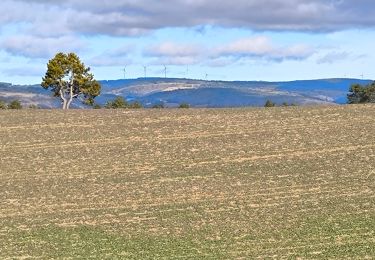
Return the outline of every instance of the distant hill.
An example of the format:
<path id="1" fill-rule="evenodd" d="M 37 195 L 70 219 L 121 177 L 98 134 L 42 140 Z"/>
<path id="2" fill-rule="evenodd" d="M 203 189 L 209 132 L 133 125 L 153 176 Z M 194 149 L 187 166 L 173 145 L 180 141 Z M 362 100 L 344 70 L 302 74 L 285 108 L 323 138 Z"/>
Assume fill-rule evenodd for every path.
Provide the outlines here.
<path id="1" fill-rule="evenodd" d="M 170 107 L 175 107 L 182 103 L 188 103 L 193 107 L 231 107 L 254 106 L 263 106 L 266 100 L 269 99 L 278 104 L 285 102 L 303 105 L 332 104 L 341 104 L 346 103 L 346 96 L 349 88 L 353 83 L 367 84 L 371 82 L 370 80 L 349 79 L 331 79 L 311 80 L 284 82 L 242 81 L 208 81 L 187 79 L 161 78 L 140 78 L 136 79 L 101 81 L 102 87 L 102 94 L 96 100 L 97 103 L 103 105 L 117 96 L 122 96 L 130 101 L 135 100 L 140 101 L 143 105 L 147 107 L 162 103 Z M 23 86 L 6 83 L 0 83 L 0 100 L 10 101 L 16 99 L 20 100 L 25 106 L 32 105 L 37 105 L 43 108 L 55 108 L 60 107 L 60 103 L 58 99 L 52 97 L 51 92 L 44 90 L 40 85 L 31 85 Z M 85 107 L 78 102 L 75 102 L 75 107 L 80 108 Z"/>

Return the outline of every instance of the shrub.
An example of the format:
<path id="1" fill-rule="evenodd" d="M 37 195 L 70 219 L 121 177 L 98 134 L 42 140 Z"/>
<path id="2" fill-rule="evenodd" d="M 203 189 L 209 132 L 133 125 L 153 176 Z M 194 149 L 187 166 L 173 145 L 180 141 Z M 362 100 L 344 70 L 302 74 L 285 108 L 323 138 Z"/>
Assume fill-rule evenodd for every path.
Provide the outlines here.
<path id="1" fill-rule="evenodd" d="M 101 109 L 102 107 L 98 104 L 94 104 L 93 107 L 93 109 Z"/>
<path id="2" fill-rule="evenodd" d="M 296 106 L 298 105 L 295 103 L 290 103 L 290 104 L 286 102 L 283 102 L 282 105 L 283 107 Z"/>
<path id="3" fill-rule="evenodd" d="M 7 109 L 6 103 L 5 102 L 0 100 L 0 109 Z"/>
<path id="4" fill-rule="evenodd" d="M 122 97 L 116 97 L 113 101 L 109 101 L 106 103 L 105 108 L 110 109 L 139 109 L 143 107 L 141 103 L 138 101 L 132 102 L 134 103 L 129 103 Z"/>
<path id="5" fill-rule="evenodd" d="M 8 104 L 8 109 L 22 109 L 22 105 L 21 105 L 20 101 L 16 100 L 13 101 Z"/>
<path id="6" fill-rule="evenodd" d="M 276 105 L 276 104 L 269 100 L 267 100 L 264 106 L 268 108 L 269 107 L 275 107 Z"/>
<path id="7" fill-rule="evenodd" d="M 93 98 L 87 98 L 86 100 L 82 101 L 83 104 L 89 106 L 94 106 L 95 102 Z"/>
<path id="8" fill-rule="evenodd" d="M 127 108 L 128 106 L 128 104 L 126 100 L 122 97 L 116 97 L 113 101 L 109 101 L 106 103 L 105 108 L 110 109 L 116 109 Z"/>
<path id="9" fill-rule="evenodd" d="M 152 108 L 157 109 L 161 109 L 165 108 L 165 107 L 164 103 L 159 103 L 161 104 L 156 104 L 152 106 Z"/>
<path id="10" fill-rule="evenodd" d="M 33 104 L 31 105 L 30 106 L 29 104 L 28 109 L 39 109 L 39 107 L 37 105 Z"/>
<path id="11" fill-rule="evenodd" d="M 348 103 L 350 104 L 371 103 L 375 103 L 375 82 L 372 83 L 367 85 L 365 85 L 355 84 L 351 86 L 349 90 L 349 94 L 347 95 Z"/>
<path id="12" fill-rule="evenodd" d="M 190 104 L 186 103 L 181 103 L 179 106 L 179 108 L 183 109 L 187 109 L 190 108 Z"/>
<path id="13" fill-rule="evenodd" d="M 128 106 L 130 109 L 139 109 L 143 108 L 142 104 L 138 101 L 136 101 L 132 103 Z"/>

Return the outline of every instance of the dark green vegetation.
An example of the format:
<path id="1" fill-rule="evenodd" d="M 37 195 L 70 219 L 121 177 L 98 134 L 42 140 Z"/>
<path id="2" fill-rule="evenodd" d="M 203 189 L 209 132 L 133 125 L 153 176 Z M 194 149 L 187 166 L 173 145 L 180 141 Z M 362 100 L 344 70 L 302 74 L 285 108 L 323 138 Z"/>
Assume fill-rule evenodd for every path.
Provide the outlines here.
<path id="1" fill-rule="evenodd" d="M 0 111 L 0 259 L 35 258 L 160 259 L 206 259 L 303 258 L 370 259 L 375 257 L 375 202 L 374 193 L 375 143 L 375 106 L 368 105 L 354 106 L 308 108 L 296 107 L 272 109 L 235 109 L 201 110 L 190 109 L 158 110 L 128 110 L 52 111 L 46 110 Z"/>
<path id="2" fill-rule="evenodd" d="M 85 105 L 94 105 L 94 98 L 101 94 L 101 85 L 95 80 L 93 75 L 90 71 L 90 68 L 85 66 L 76 54 L 72 53 L 67 54 L 59 53 L 47 63 L 47 71 L 40 86 L 46 89 L 51 89 L 55 97 L 57 97 L 61 99 L 63 105 L 63 109 L 69 109 L 73 99 L 82 98 Z"/>
<path id="3" fill-rule="evenodd" d="M 5 102 L 1 100 L 0 101 L 0 109 L 7 109 L 7 106 Z"/>
<path id="4" fill-rule="evenodd" d="M 15 100 L 11 102 L 8 104 L 8 109 L 22 109 L 22 105 L 21 104 L 18 100 Z"/>
<path id="5" fill-rule="evenodd" d="M 154 109 L 161 109 L 166 108 L 165 104 L 163 103 L 158 103 L 160 104 L 156 104 L 151 107 Z"/>
<path id="6" fill-rule="evenodd" d="M 264 106 L 269 108 L 270 107 L 274 107 L 277 105 L 275 103 L 270 100 L 267 100 Z"/>
<path id="7" fill-rule="evenodd" d="M 4 110 L 5 109 L 21 109 L 23 108 L 21 102 L 17 100 L 12 100 L 14 101 L 9 102 L 9 104 L 6 104 L 4 101 L 0 100 L 0 109 Z"/>
<path id="8" fill-rule="evenodd" d="M 365 85 L 357 84 L 352 85 L 349 91 L 348 98 L 348 103 L 350 104 L 371 103 L 375 103 L 375 82 L 371 82 L 373 83 Z"/>
<path id="9" fill-rule="evenodd" d="M 187 109 L 190 108 L 190 104 L 186 103 L 181 103 L 179 106 L 179 108 L 183 109 Z"/>
<path id="10" fill-rule="evenodd" d="M 282 107 L 297 106 L 297 104 L 293 103 L 282 102 L 281 105 L 279 105 L 270 100 L 267 100 L 264 106 L 264 107 L 268 108 L 280 106 Z"/>
<path id="11" fill-rule="evenodd" d="M 141 103 L 136 101 L 132 103 L 127 102 L 123 97 L 117 97 L 112 101 L 108 101 L 105 106 L 105 108 L 110 109 L 138 109 L 142 108 L 142 104 Z M 93 108 L 97 108 L 99 107 L 95 107 Z"/>

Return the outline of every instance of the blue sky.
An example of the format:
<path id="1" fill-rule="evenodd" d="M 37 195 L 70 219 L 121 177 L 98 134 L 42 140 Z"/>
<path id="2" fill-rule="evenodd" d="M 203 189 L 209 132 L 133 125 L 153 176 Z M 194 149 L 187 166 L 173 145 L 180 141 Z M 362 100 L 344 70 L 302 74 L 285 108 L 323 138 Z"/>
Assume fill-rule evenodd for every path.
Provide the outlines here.
<path id="1" fill-rule="evenodd" d="M 1 0 L 0 7 L 2 14 L 0 21 L 0 82 L 10 82 L 16 84 L 29 84 L 40 83 L 46 69 L 46 63 L 58 52 L 76 52 L 86 64 L 91 67 L 97 79 L 117 79 L 125 77 L 123 70 L 126 65 L 126 78 L 144 77 L 144 66 L 147 66 L 147 77 L 163 77 L 165 64 L 168 77 L 184 77 L 214 80 L 261 80 L 274 81 L 339 77 L 366 78 L 375 79 L 375 61 L 373 54 L 375 35 L 375 2 L 368 0 L 351 1 L 347 0 L 319 0 L 315 1 L 299 0 L 238 0 L 223 2 L 212 0 L 128 0 L 108 1 L 86 0 L 77 1 L 73 0 L 60 1 L 50 0 Z"/>

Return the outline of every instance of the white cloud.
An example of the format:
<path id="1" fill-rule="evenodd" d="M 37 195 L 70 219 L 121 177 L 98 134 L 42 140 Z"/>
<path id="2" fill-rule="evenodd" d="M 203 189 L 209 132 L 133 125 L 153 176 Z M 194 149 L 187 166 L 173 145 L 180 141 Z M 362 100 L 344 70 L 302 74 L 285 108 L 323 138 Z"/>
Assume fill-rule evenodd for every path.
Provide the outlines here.
<path id="1" fill-rule="evenodd" d="M 326 63 L 331 64 L 335 62 L 347 59 L 349 57 L 349 53 L 345 52 L 335 52 L 335 51 L 326 54 L 318 59 L 317 62 L 318 64 L 322 64 Z"/>
<path id="2" fill-rule="evenodd" d="M 144 55 L 155 59 L 152 64 L 188 65 L 200 63 L 215 67 L 228 65 L 242 59 L 264 59 L 264 60 L 280 62 L 284 60 L 301 60 L 309 58 L 314 53 L 314 49 L 308 45 L 298 44 L 287 46 L 279 46 L 272 42 L 268 37 L 262 36 L 247 38 L 237 40 L 224 45 L 219 45 L 214 48 L 210 48 L 206 46 L 195 44 L 183 44 L 168 42 L 161 43 L 150 47 L 144 51 Z"/>
<path id="3" fill-rule="evenodd" d="M 45 74 L 45 68 L 41 66 L 23 66 L 21 67 L 15 67 L 1 70 L 2 74 L 8 76 L 16 76 L 27 77 L 32 76 L 30 77 L 35 77 L 43 75 L 44 72 Z"/>
<path id="4" fill-rule="evenodd" d="M 241 39 L 216 49 L 217 55 L 231 56 L 238 55 L 242 56 L 243 55 L 257 55 L 261 56 L 274 51 L 274 49 L 268 37 L 260 36 L 258 37 L 249 38 L 245 39 Z"/>
<path id="5" fill-rule="evenodd" d="M 318 58 L 317 63 L 320 64 L 331 64 L 336 63 L 342 61 L 349 60 L 354 61 L 365 58 L 368 56 L 363 54 L 361 55 L 355 55 L 349 52 L 343 51 L 331 51 Z"/>
<path id="6" fill-rule="evenodd" d="M 89 64 L 92 66 L 101 67 L 109 66 L 107 67 L 116 66 L 124 66 L 131 65 L 132 61 L 130 57 L 133 52 L 135 52 L 135 47 L 131 45 L 126 45 L 112 50 L 108 50 L 101 54 L 94 57 L 89 60 Z"/>
<path id="7" fill-rule="evenodd" d="M 162 42 L 164 43 L 157 44 L 149 47 L 145 49 L 143 55 L 154 58 L 156 59 L 151 64 L 158 64 L 181 65 L 190 65 L 199 63 L 202 58 L 204 57 L 205 53 L 205 47 L 197 44 L 185 44 L 169 42 Z"/>
<path id="8" fill-rule="evenodd" d="M 58 52 L 76 52 L 85 48 L 85 43 L 74 37 L 66 36 L 55 38 L 42 38 L 29 35 L 18 35 L 16 36 L 12 36 L 7 38 L 0 43 L 0 47 L 10 54 L 17 56 L 22 56 L 30 58 L 50 58 Z"/>
<path id="9" fill-rule="evenodd" d="M 116 35 L 137 35 L 146 33 L 153 30 L 170 27 L 192 27 L 206 25 L 213 25 L 227 27 L 239 27 L 262 31 L 267 30 L 322 31 L 332 31 L 353 28 L 373 28 L 375 24 L 375 2 L 370 0 L 318 0 L 314 1 L 306 0 L 240 0 L 232 1 L 202 0 L 166 0 L 162 1 L 146 0 L 121 0 L 113 1 L 83 0 L 79 1 L 73 0 L 58 1 L 54 0 L 1 0 L 0 5 L 2 12 L 0 24 L 21 22 L 33 24 L 30 33 L 49 34 L 78 33 Z"/>
<path id="10" fill-rule="evenodd" d="M 204 51 L 202 46 L 197 45 L 193 44 L 182 44 L 170 42 L 165 42 L 160 44 L 148 47 L 145 51 L 145 54 L 149 56 L 158 57 L 166 56 L 169 57 L 195 57 L 201 55 L 203 51 Z"/>
<path id="11" fill-rule="evenodd" d="M 215 50 L 214 55 L 216 57 L 225 56 L 229 56 L 241 58 L 246 57 L 263 58 L 267 60 L 281 61 L 287 59 L 305 59 L 311 56 L 314 52 L 313 48 L 307 45 L 302 44 L 298 44 L 289 46 L 276 46 L 268 37 L 261 36 L 255 37 L 237 40 L 224 46 L 219 47 Z"/>

